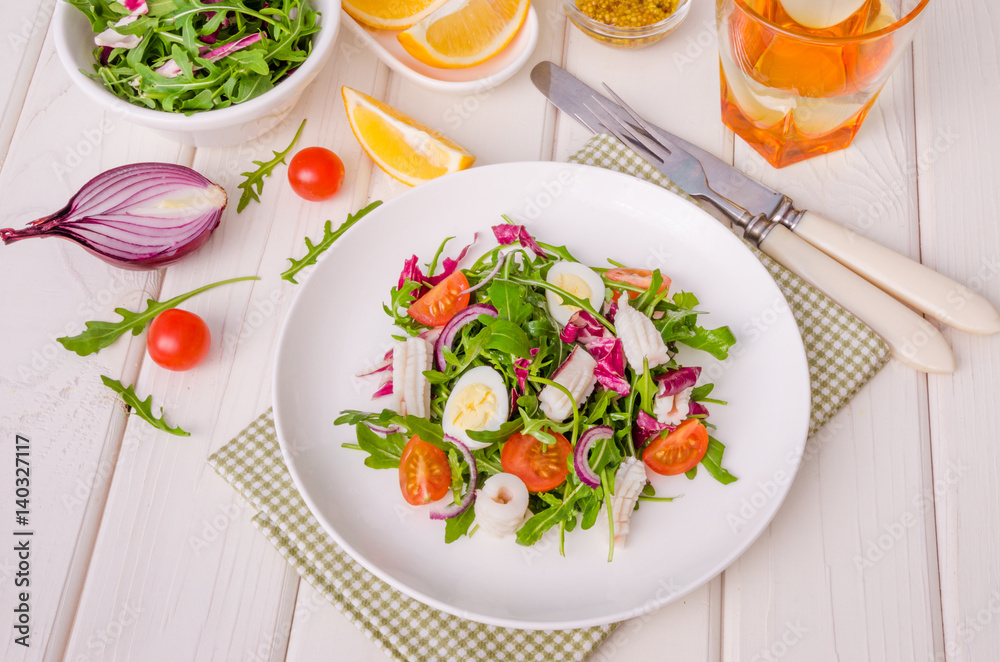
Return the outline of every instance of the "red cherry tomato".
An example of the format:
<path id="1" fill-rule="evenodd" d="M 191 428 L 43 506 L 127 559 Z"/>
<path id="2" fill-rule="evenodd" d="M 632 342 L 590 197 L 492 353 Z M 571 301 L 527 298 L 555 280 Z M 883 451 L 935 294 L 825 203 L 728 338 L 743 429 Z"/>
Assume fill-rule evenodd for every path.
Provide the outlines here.
<path id="1" fill-rule="evenodd" d="M 406 501 L 413 505 L 422 505 L 443 498 L 448 492 L 451 482 L 451 471 L 446 454 L 439 448 L 413 435 L 402 451 L 399 468 L 399 482 L 402 493 Z"/>
<path id="2" fill-rule="evenodd" d="M 698 418 L 689 418 L 680 424 L 677 428 L 654 439 L 643 452 L 643 460 L 652 471 L 662 475 L 676 475 L 688 471 L 699 463 L 707 451 L 709 439 L 707 430 Z"/>
<path id="3" fill-rule="evenodd" d="M 291 160 L 288 170 L 288 178 L 292 188 L 302 198 L 312 201 L 322 201 L 330 198 L 339 191 L 345 176 L 345 169 L 341 160 L 334 152 L 322 147 L 308 147 L 298 152 Z"/>
<path id="4" fill-rule="evenodd" d="M 432 327 L 443 326 L 448 323 L 455 314 L 468 306 L 470 299 L 470 293 L 460 294 L 469 288 L 469 283 L 465 275 L 460 271 L 455 271 L 408 307 L 408 314 L 419 323 Z"/>
<path id="5" fill-rule="evenodd" d="M 605 277 L 610 280 L 647 289 L 652 285 L 652 271 L 644 269 L 612 268 L 605 272 Z M 668 289 L 671 283 L 670 277 L 662 276 L 663 282 L 657 293 L 662 292 Z M 640 297 L 640 292 L 628 291 L 628 295 L 631 300 Z M 616 303 L 620 296 L 620 291 L 613 289 L 613 299 Z"/>
<path id="6" fill-rule="evenodd" d="M 550 430 L 557 443 L 546 445 L 533 436 L 516 433 L 505 442 L 501 450 L 501 466 L 505 472 L 518 476 L 525 484 L 530 492 L 545 492 L 553 489 L 563 483 L 569 470 L 567 460 L 573 451 L 572 447 L 563 435 Z"/>
<path id="7" fill-rule="evenodd" d="M 168 309 L 157 316 L 150 325 L 147 337 L 147 350 L 150 357 L 157 365 L 166 369 L 177 371 L 185 371 L 193 368 L 203 361 L 210 349 L 211 339 L 209 328 L 199 316 L 190 312 L 178 309 Z"/>

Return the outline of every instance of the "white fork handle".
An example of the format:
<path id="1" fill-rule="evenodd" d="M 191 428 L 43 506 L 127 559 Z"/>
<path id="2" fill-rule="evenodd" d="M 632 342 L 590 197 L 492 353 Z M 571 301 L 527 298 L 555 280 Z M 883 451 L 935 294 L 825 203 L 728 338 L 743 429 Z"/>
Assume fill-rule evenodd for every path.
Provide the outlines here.
<path id="1" fill-rule="evenodd" d="M 973 334 L 994 334 L 1000 332 L 1000 315 L 988 300 L 964 286 L 923 265 L 872 241 L 846 228 L 807 211 L 802 216 L 795 227 L 794 232 L 835 259 L 900 300 L 949 326 Z"/>
<path id="2" fill-rule="evenodd" d="M 774 225 L 759 246 L 761 250 L 840 304 L 868 325 L 886 341 L 896 358 L 918 370 L 931 373 L 952 373 L 955 368 L 954 358 L 950 347 L 937 329 L 910 309 L 781 225 Z"/>

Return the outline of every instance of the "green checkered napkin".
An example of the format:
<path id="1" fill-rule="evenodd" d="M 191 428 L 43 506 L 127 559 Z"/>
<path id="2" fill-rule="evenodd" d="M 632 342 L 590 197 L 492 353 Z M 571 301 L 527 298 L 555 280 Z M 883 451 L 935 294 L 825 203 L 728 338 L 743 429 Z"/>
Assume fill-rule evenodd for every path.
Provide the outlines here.
<path id="1" fill-rule="evenodd" d="M 525 631 L 479 624 L 433 609 L 395 590 L 359 565 L 321 529 L 299 494 L 282 459 L 270 409 L 211 457 L 208 462 L 258 511 L 252 520 L 296 570 L 390 656 L 399 661 L 455 660 L 560 662 L 586 659 L 618 624 L 565 631 Z M 763 254 L 757 253 L 787 299 L 803 336 L 810 368 L 813 407 L 810 423 L 810 435 L 832 417 L 889 359 L 889 348 L 863 323 Z M 570 161 L 626 172 L 684 195 L 641 159 L 607 136 L 595 136 Z"/>

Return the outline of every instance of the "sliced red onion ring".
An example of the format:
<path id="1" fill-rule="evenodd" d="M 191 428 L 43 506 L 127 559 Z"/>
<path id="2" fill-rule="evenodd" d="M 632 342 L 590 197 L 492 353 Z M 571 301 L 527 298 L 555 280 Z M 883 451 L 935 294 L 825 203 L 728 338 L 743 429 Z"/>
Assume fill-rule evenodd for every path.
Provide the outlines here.
<path id="1" fill-rule="evenodd" d="M 372 375 L 391 369 L 392 363 L 393 350 L 391 349 L 385 353 L 383 360 L 370 369 L 360 372 L 355 375 L 358 377 L 363 377 Z"/>
<path id="2" fill-rule="evenodd" d="M 479 289 L 491 281 L 501 269 L 506 259 L 507 255 L 506 253 L 500 253 L 497 263 L 491 272 L 481 281 L 474 286 L 464 290 L 459 294 L 464 294 L 473 292 Z"/>
<path id="3" fill-rule="evenodd" d="M 448 367 L 443 352 L 445 348 L 450 349 L 455 337 L 460 329 L 467 324 L 473 321 L 480 315 L 484 314 L 497 318 L 499 312 L 490 304 L 475 304 L 458 312 L 444 327 L 434 346 L 436 361 L 439 370 L 443 372 Z"/>
<path id="4" fill-rule="evenodd" d="M 443 435 L 444 440 L 456 446 L 465 459 L 470 469 L 469 487 L 458 504 L 452 503 L 446 506 L 433 509 L 430 514 L 430 518 L 436 520 L 448 519 L 462 514 L 474 502 L 478 477 L 477 465 L 475 459 L 466 445 L 457 439 L 447 434 Z"/>
<path id="5" fill-rule="evenodd" d="M 383 386 L 373 393 L 372 398 L 373 400 L 382 397 L 393 394 L 393 380 L 389 379 Z"/>
<path id="6" fill-rule="evenodd" d="M 366 422 L 365 424 L 369 429 L 377 434 L 385 435 L 401 432 L 405 429 L 400 426 L 395 424 L 387 427 L 376 426 L 376 425 Z"/>
<path id="7" fill-rule="evenodd" d="M 598 441 L 605 439 L 612 439 L 614 430 L 609 426 L 595 426 L 584 432 L 578 440 L 574 452 L 574 468 L 581 482 L 593 488 L 600 487 L 600 478 L 589 465 L 588 454 L 592 446 Z"/>

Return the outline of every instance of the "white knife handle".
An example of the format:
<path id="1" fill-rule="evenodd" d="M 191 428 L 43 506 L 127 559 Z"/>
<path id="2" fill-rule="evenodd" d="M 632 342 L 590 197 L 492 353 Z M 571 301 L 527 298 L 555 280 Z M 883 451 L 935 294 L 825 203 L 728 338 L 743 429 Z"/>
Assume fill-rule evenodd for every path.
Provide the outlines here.
<path id="1" fill-rule="evenodd" d="M 943 323 L 966 332 L 977 334 L 992 334 L 1000 332 L 1000 315 L 988 300 L 964 286 L 915 261 L 870 240 L 846 228 L 807 211 L 799 219 L 794 228 L 794 232 L 835 259 L 897 298 Z"/>
<path id="2" fill-rule="evenodd" d="M 783 225 L 774 225 L 760 244 L 760 249 L 790 270 L 826 294 L 867 324 L 887 342 L 896 358 L 918 370 L 931 373 L 949 373 L 954 371 L 955 364 L 951 348 L 937 329 L 904 305 L 794 234 Z"/>

